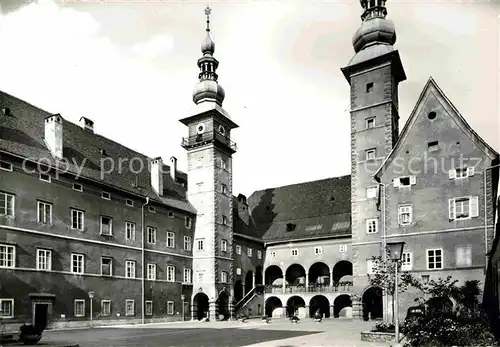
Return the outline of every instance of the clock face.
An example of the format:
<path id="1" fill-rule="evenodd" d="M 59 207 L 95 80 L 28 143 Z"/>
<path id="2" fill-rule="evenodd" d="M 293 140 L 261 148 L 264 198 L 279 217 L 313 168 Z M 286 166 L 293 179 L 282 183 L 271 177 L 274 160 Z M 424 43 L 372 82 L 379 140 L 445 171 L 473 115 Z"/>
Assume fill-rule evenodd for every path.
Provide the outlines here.
<path id="1" fill-rule="evenodd" d="M 219 125 L 219 131 L 223 136 L 225 133 L 225 128 L 221 125 Z"/>
<path id="2" fill-rule="evenodd" d="M 196 130 L 198 134 L 199 134 L 203 133 L 205 129 L 205 125 L 203 123 L 200 123 L 196 126 Z"/>

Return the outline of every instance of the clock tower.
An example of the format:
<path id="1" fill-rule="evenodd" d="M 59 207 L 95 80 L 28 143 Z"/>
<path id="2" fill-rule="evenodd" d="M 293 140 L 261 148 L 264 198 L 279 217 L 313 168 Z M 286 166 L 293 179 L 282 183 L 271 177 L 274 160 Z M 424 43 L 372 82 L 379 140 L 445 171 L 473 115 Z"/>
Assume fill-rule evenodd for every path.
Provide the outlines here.
<path id="1" fill-rule="evenodd" d="M 213 57 L 215 45 L 210 36 L 210 9 L 208 6 L 205 11 L 207 18 L 206 35 L 201 45 L 202 57 L 196 62 L 200 69 L 199 82 L 193 91 L 194 114 L 180 121 L 188 127 L 188 137 L 183 138 L 182 147 L 187 150 L 188 168 L 188 199 L 197 211 L 193 244 L 193 286 L 192 319 L 200 319 L 207 316 L 213 321 L 221 314 L 227 317 L 231 316 L 231 305 L 233 293 L 233 277 L 232 178 L 232 156 L 236 151 L 236 145 L 231 139 L 231 131 L 239 126 L 231 120 L 222 106 L 225 95 L 223 88 L 218 84 L 218 76 L 216 72 L 219 62 Z"/>

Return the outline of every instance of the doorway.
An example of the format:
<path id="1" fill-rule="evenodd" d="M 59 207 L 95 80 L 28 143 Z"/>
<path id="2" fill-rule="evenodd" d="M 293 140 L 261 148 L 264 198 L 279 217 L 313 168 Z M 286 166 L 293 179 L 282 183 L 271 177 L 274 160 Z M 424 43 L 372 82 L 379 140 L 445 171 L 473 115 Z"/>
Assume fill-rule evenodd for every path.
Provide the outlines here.
<path id="1" fill-rule="evenodd" d="M 47 326 L 48 324 L 48 307 L 49 305 L 45 303 L 35 303 L 34 306 L 34 326 L 38 328 L 43 331 Z"/>

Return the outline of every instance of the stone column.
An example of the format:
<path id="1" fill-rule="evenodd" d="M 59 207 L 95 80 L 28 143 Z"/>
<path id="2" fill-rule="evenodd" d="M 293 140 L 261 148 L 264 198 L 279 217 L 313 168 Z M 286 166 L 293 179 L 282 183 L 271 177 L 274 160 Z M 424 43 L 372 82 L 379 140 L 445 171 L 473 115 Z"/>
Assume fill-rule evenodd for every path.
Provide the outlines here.
<path id="1" fill-rule="evenodd" d="M 310 307 L 311 306 L 307 305 L 305 307 L 305 318 L 310 318 Z"/>
<path id="2" fill-rule="evenodd" d="M 252 272 L 252 287 L 251 289 L 255 288 L 255 274 L 256 273 Z"/>
<path id="3" fill-rule="evenodd" d="M 330 305 L 330 318 L 334 318 L 334 305 L 332 305 L 334 304 Z"/>
<path id="4" fill-rule="evenodd" d="M 307 272 L 305 275 L 305 289 L 306 293 L 308 291 L 309 281 L 309 276 Z"/>
<path id="5" fill-rule="evenodd" d="M 216 321 L 216 304 L 215 299 L 212 298 L 209 303 L 209 317 L 210 321 Z"/>
<path id="6" fill-rule="evenodd" d="M 246 293 L 245 288 L 245 284 L 242 284 L 242 292 L 243 296 L 242 294 L 242 299 L 245 297 Z"/>
<path id="7" fill-rule="evenodd" d="M 330 287 L 333 287 L 333 272 L 330 272 Z"/>
<path id="8" fill-rule="evenodd" d="M 285 306 L 283 306 L 283 310 L 282 315 L 283 318 L 286 318 L 287 307 Z"/>
<path id="9" fill-rule="evenodd" d="M 284 295 L 286 292 L 286 281 L 284 276 L 283 278 L 282 289 L 283 289 L 282 291 Z"/>
<path id="10" fill-rule="evenodd" d="M 353 297 L 352 300 L 352 318 L 354 319 L 358 319 L 363 320 L 363 310 L 361 298 L 357 297 Z"/>
<path id="11" fill-rule="evenodd" d="M 194 303 L 191 306 L 191 320 L 194 321 L 196 316 L 195 306 Z"/>

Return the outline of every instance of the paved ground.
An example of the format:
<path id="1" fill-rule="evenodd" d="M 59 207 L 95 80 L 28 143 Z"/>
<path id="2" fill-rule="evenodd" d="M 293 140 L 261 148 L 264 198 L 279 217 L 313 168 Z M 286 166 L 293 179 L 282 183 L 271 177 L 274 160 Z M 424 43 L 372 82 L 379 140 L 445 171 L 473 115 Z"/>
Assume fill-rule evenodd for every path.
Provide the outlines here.
<path id="1" fill-rule="evenodd" d="M 42 339 L 38 345 L 55 346 L 71 343 L 77 343 L 82 347 L 177 347 L 242 347 L 292 347 L 305 346 L 309 347 L 322 346 L 336 347 L 345 346 L 373 347 L 386 345 L 360 342 L 360 332 L 371 328 L 373 324 L 361 321 L 339 320 L 327 320 L 322 323 L 315 323 L 311 321 L 301 321 L 297 324 L 293 324 L 286 319 L 272 321 L 269 325 L 257 320 L 251 320 L 245 323 L 235 322 L 216 322 L 204 323 L 194 322 L 153 324 L 142 326 L 123 326 L 76 330 L 46 331 Z"/>

